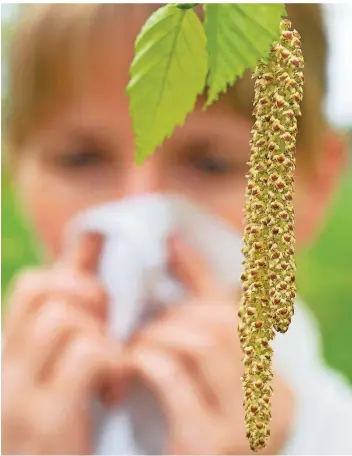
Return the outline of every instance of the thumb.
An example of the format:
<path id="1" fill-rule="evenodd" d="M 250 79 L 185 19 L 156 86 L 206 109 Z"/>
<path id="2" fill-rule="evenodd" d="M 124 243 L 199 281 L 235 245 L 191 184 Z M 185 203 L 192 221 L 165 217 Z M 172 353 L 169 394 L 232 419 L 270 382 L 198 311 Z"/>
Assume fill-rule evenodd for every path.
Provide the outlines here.
<path id="1" fill-rule="evenodd" d="M 221 296 L 223 292 L 222 288 L 217 282 L 214 275 L 214 272 L 201 253 L 178 236 L 174 235 L 169 241 L 170 251 L 170 267 L 175 274 L 193 293 L 199 297 L 211 298 Z"/>
<path id="2" fill-rule="evenodd" d="M 104 238 L 100 233 L 92 232 L 87 232 L 82 234 L 66 247 L 59 260 L 59 265 L 72 268 L 82 273 L 94 273 L 98 265 L 99 258 L 102 250 Z"/>

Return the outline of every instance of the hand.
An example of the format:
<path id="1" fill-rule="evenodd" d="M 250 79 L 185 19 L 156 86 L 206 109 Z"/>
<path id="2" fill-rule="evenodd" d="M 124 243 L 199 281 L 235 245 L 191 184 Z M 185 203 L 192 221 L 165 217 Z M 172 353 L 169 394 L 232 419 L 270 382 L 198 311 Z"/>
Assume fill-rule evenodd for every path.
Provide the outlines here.
<path id="1" fill-rule="evenodd" d="M 175 272 L 191 291 L 191 296 L 188 301 L 162 314 L 158 319 L 142 330 L 132 342 L 126 355 L 130 374 L 140 376 L 156 393 L 163 407 L 169 426 L 169 447 L 166 453 L 179 454 L 251 454 L 247 440 L 244 422 L 243 392 L 240 378 L 243 372 L 242 361 L 242 354 L 237 335 L 238 320 L 234 294 L 224 291 L 214 278 L 212 272 L 198 253 L 176 238 L 172 244 L 172 267 Z M 259 454 L 272 454 L 280 450 L 284 442 L 292 411 L 292 397 L 291 392 L 279 376 L 275 373 L 271 432 L 268 447 Z"/>
<path id="2" fill-rule="evenodd" d="M 107 306 L 105 294 L 94 276 L 94 269 L 100 250 L 101 239 L 94 235 L 87 235 L 53 267 L 47 270 L 30 272 L 19 278 L 9 303 L 3 342 L 2 375 L 2 454 L 92 454 L 90 412 L 91 398 L 112 384 L 118 370 L 119 350 L 104 334 Z"/>

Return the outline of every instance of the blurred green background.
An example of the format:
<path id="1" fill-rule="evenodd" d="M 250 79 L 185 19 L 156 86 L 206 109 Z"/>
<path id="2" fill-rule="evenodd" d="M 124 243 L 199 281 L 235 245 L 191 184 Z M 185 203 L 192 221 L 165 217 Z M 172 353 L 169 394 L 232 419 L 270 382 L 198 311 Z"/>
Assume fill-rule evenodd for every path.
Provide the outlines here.
<path id="1" fill-rule="evenodd" d="M 333 366 L 344 372 L 352 383 L 352 332 L 351 328 L 352 318 L 352 171 L 348 171 L 343 178 L 332 203 L 328 211 L 326 223 L 314 245 L 299 254 L 298 259 L 298 284 L 301 296 L 306 303 L 315 313 L 321 326 L 324 344 L 324 351 L 327 361 Z M 8 176 L 3 174 L 2 185 L 2 295 L 12 276 L 17 270 L 25 265 L 36 263 L 36 255 L 33 241 L 23 219 L 19 215 L 10 186 Z"/>

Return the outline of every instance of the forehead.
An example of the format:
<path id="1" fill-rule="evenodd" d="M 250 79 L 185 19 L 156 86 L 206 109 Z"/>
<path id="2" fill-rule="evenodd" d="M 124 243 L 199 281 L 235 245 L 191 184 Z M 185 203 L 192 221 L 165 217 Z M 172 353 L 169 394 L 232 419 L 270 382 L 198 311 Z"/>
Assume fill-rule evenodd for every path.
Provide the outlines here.
<path id="1" fill-rule="evenodd" d="M 17 37 L 13 51 L 12 72 L 13 99 L 12 108 L 18 123 L 18 129 L 24 136 L 34 122 L 46 117 L 48 112 L 74 97 L 83 96 L 88 85 L 92 89 L 93 82 L 101 91 L 104 82 L 106 92 L 117 88 L 117 84 L 126 85 L 128 81 L 128 70 L 134 53 L 134 40 L 151 11 L 151 5 L 83 4 L 36 4 L 25 10 L 22 20 L 18 27 Z"/>

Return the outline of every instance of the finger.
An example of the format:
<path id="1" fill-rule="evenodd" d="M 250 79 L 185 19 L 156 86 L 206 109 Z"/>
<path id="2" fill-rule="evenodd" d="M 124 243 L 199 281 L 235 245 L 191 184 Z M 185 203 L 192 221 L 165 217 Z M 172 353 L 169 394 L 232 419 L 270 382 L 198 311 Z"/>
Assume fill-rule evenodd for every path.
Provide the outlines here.
<path id="1" fill-rule="evenodd" d="M 138 340 L 139 347 L 149 345 L 159 349 L 167 350 L 171 356 L 176 356 L 184 366 L 190 376 L 193 376 L 199 386 L 199 390 L 207 404 L 219 412 L 229 410 L 229 401 L 231 402 L 238 383 L 237 398 L 242 397 L 240 379 L 243 370 L 241 362 L 242 355 L 238 343 L 236 344 L 234 338 L 229 344 L 229 337 L 226 341 L 219 332 L 200 322 L 193 322 L 188 318 L 175 320 L 163 321 L 150 327 L 142 332 Z"/>
<path id="2" fill-rule="evenodd" d="M 206 262 L 202 255 L 178 236 L 173 236 L 170 240 L 170 267 L 177 277 L 196 295 L 207 297 L 209 300 L 213 297 L 222 295 L 222 289 L 215 279 L 213 270 L 210 267 Z"/>
<path id="3" fill-rule="evenodd" d="M 174 320 L 174 324 L 180 326 L 187 328 L 187 332 L 196 331 L 197 326 L 207 334 L 214 342 L 209 349 L 205 346 L 203 352 L 193 352 L 193 363 L 198 366 L 198 370 L 202 372 L 203 380 L 211 391 L 210 397 L 215 397 L 215 401 L 219 404 L 221 409 L 229 415 L 235 411 L 231 398 L 235 398 L 237 406 L 239 395 L 242 399 L 241 388 L 239 381 L 244 369 L 242 362 L 243 354 L 240 344 L 237 330 L 238 328 L 238 319 L 237 310 L 230 300 L 226 300 L 215 307 L 200 304 L 196 305 L 187 305 L 180 306 L 176 309 L 170 309 L 169 314 L 165 319 L 169 317 Z M 166 331 L 172 333 L 164 321 L 163 324 Z"/>
<path id="4" fill-rule="evenodd" d="M 134 347 L 142 347 L 149 346 L 159 350 L 166 350 L 171 357 L 176 357 L 190 377 L 197 383 L 201 395 L 205 403 L 210 407 L 216 408 L 218 406 L 216 397 L 205 380 L 202 370 L 203 362 L 202 360 L 207 352 L 214 351 L 214 344 L 216 343 L 208 333 L 198 327 L 191 328 L 187 325 L 180 325 L 178 321 L 170 321 L 152 325 L 142 332 L 134 342 Z"/>
<path id="5" fill-rule="evenodd" d="M 209 419 L 211 415 L 211 410 L 208 410 L 197 385 L 184 369 L 181 363 L 171 356 L 164 350 L 160 350 L 146 346 L 133 350 L 129 352 L 130 367 L 131 371 L 147 384 L 156 395 L 160 401 L 170 427 L 170 432 L 174 439 L 185 442 L 192 441 L 196 442 L 202 437 L 198 433 L 202 427 L 202 422 Z"/>
<path id="6" fill-rule="evenodd" d="M 115 388 L 121 377 L 121 346 L 115 342 L 105 338 L 89 338 L 82 334 L 72 339 L 56 363 L 52 378 L 52 383 L 55 388 L 69 400 L 77 400 L 81 401 L 84 398 L 90 399 L 94 396 L 101 396 L 102 392 L 110 388 Z"/>
<path id="7" fill-rule="evenodd" d="M 30 329 L 34 318 L 36 318 L 36 313 L 48 297 L 63 297 L 68 295 L 77 303 L 75 304 L 105 322 L 107 311 L 107 297 L 105 292 L 99 282 L 94 278 L 75 273 L 70 271 L 61 269 L 56 271 L 50 270 L 28 272 L 21 277 L 13 294 L 10 302 L 8 314 L 6 318 L 6 340 L 10 340 L 15 339 L 22 334 L 22 339 L 26 337 L 27 329 Z"/>
<path id="8" fill-rule="evenodd" d="M 237 331 L 239 322 L 238 315 L 238 310 L 234 302 L 231 298 L 221 301 L 217 299 L 217 305 L 208 305 L 207 300 L 196 297 L 188 300 L 183 304 L 178 306 L 175 306 L 167 310 L 163 317 L 166 319 L 171 318 L 182 324 L 183 321 L 187 321 L 191 324 L 202 324 L 210 331 L 214 330 L 218 333 L 219 337 L 231 343 L 238 340 L 238 335 Z"/>
<path id="9" fill-rule="evenodd" d="M 169 347 L 177 346 L 184 347 L 191 353 L 198 350 L 205 349 L 211 349 L 216 342 L 209 331 L 205 328 L 197 324 L 195 325 L 179 317 L 175 319 L 164 319 L 148 326 L 143 330 L 132 340 L 132 344 L 139 344 L 144 342 L 151 343 L 159 343 Z"/>
<path id="10" fill-rule="evenodd" d="M 63 253 L 58 263 L 59 266 L 72 268 L 84 273 L 90 273 L 94 272 L 98 264 L 99 258 L 103 244 L 103 237 L 100 233 L 90 232 L 82 234 L 71 243 L 67 247 Z"/>
<path id="11" fill-rule="evenodd" d="M 79 334 L 84 334 L 86 337 L 95 338 L 104 336 L 104 330 L 97 320 L 88 313 L 77 307 L 72 299 L 66 297 L 65 299 L 55 298 L 51 298 L 38 312 L 36 317 L 32 322 L 31 332 L 27 339 L 22 355 L 28 365 L 28 371 L 32 372 L 33 379 L 37 382 L 44 382 L 49 380 L 55 365 L 67 345 L 75 337 Z"/>

